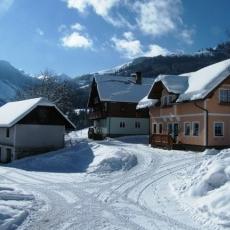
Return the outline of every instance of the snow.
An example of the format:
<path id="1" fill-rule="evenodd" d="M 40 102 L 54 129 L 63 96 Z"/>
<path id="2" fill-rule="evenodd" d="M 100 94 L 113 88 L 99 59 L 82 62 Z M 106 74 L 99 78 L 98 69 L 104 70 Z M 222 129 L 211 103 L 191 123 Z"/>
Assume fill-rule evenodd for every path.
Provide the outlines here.
<path id="1" fill-rule="evenodd" d="M 42 105 L 53 106 L 53 104 L 42 98 L 33 98 L 35 99 L 24 100 L 22 101 L 10 102 L 1 107 L 0 108 L 0 127 L 9 127 L 13 125 L 24 116 L 38 105 Z"/>
<path id="2" fill-rule="evenodd" d="M 158 101 L 159 100 L 152 99 L 148 99 L 148 97 L 146 96 L 139 101 L 137 106 L 136 109 L 141 109 L 148 108 L 155 105 Z"/>
<path id="3" fill-rule="evenodd" d="M 112 76 L 110 75 L 104 75 L 100 76 L 96 76 L 95 79 L 96 82 L 99 95 L 101 101 L 107 101 L 124 102 L 128 102 L 137 103 L 147 94 L 145 93 L 149 91 L 154 79 L 148 78 L 142 78 L 142 84 L 137 84 L 135 83 L 133 78 L 131 77 Z"/>
<path id="4" fill-rule="evenodd" d="M 155 82 L 157 82 L 161 81 L 166 88 L 168 92 L 176 94 L 180 94 L 184 92 L 188 87 L 188 77 L 186 76 L 180 77 L 182 76 L 170 75 L 160 75 L 156 78 Z"/>
<path id="5" fill-rule="evenodd" d="M 165 86 L 169 93 L 180 94 L 176 102 L 179 102 L 191 100 L 196 100 L 205 98 L 210 92 L 227 78 L 230 74 L 230 59 L 229 59 L 217 63 L 216 64 L 210 65 L 199 70 L 194 72 L 181 74 L 182 75 L 159 75 L 156 79 L 151 89 L 154 90 L 154 86 L 159 82 L 162 82 L 164 86 Z"/>
<path id="6" fill-rule="evenodd" d="M 35 207 L 34 195 L 28 194 L 21 190 L 15 189 L 12 185 L 10 186 L 6 185 L 8 186 L 0 187 L 0 229 L 3 230 L 12 229 L 16 229 L 27 217 L 33 206 Z"/>
<path id="7" fill-rule="evenodd" d="M 184 175 L 184 177 L 177 181 L 174 185 L 175 190 L 181 199 L 182 197 L 182 202 L 189 204 L 193 208 L 199 212 L 202 217 L 210 219 L 217 224 L 226 227 L 230 227 L 230 184 L 230 149 L 226 149 L 221 151 L 213 150 L 204 152 L 205 159 L 203 162 L 195 166 L 191 172 Z"/>
<path id="8" fill-rule="evenodd" d="M 184 209 L 171 191 L 171 182 L 180 179 L 195 167 L 199 165 L 209 157 L 216 157 L 211 155 L 205 155 L 201 153 L 155 149 L 148 146 L 148 136 L 136 136 L 122 137 L 115 139 L 108 138 L 101 141 L 87 140 L 87 129 L 76 132 L 71 132 L 66 137 L 67 148 L 61 150 L 22 159 L 9 164 L 0 165 L 0 185 L 5 195 L 0 197 L 0 218 L 2 218 L 0 229 L 4 229 L 2 223 L 11 223 L 7 229 L 16 229 L 21 230 L 28 229 L 33 230 L 38 229 L 51 230 L 58 229 L 62 230 L 71 229 L 117 230 L 126 229 L 134 230 L 141 229 L 157 230 L 162 229 L 166 230 L 177 229 L 218 229 L 216 224 L 204 218 L 200 220 L 193 213 L 191 208 Z M 4 199 L 14 198 L 10 201 Z"/>
<path id="9" fill-rule="evenodd" d="M 10 102 L 0 107 L 0 127 L 10 127 L 14 125 L 25 116 L 38 106 L 51 106 L 56 108 L 68 122 L 69 123 L 70 123 L 72 127 L 75 127 L 69 119 L 52 103 L 47 100 L 47 99 L 40 97 L 41 98 L 36 98 L 25 100 L 13 102 Z"/>
<path id="10" fill-rule="evenodd" d="M 203 68 L 195 72 L 188 74 L 187 73 L 188 79 L 188 87 L 186 91 L 180 95 L 177 101 L 179 102 L 182 101 L 190 99 L 191 100 L 195 100 L 203 98 L 210 92 L 219 84 L 230 75 L 230 59 L 226 59 L 228 60 L 222 61 L 217 63 Z"/>

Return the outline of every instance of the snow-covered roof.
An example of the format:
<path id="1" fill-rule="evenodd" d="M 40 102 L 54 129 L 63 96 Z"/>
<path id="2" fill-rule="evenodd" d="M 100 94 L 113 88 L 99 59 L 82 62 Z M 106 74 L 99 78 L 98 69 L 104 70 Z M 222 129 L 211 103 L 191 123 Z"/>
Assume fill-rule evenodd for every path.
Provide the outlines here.
<path id="1" fill-rule="evenodd" d="M 33 110 L 35 108 L 38 106 L 48 106 L 55 107 L 62 115 L 71 125 L 71 126 L 75 127 L 74 125 L 53 103 L 44 98 L 40 97 L 41 98 L 37 98 L 25 100 L 20 101 L 10 102 L 0 107 L 0 127 L 10 127 L 14 125 L 20 120 Z"/>
<path id="2" fill-rule="evenodd" d="M 230 59 L 226 59 L 228 60 L 222 61 L 217 63 L 203 68 L 195 72 L 190 73 L 186 74 L 182 74 L 188 76 L 188 86 L 186 90 L 182 93 L 180 95 L 177 101 L 193 100 L 202 99 L 206 97 L 211 91 L 223 81 L 230 75 Z"/>
<path id="3" fill-rule="evenodd" d="M 161 81 L 164 85 L 169 93 L 172 93 L 179 94 L 185 91 L 188 87 L 188 77 L 186 76 L 180 77 L 182 76 L 172 75 L 160 75 L 156 78 L 155 82 L 157 82 Z"/>
<path id="4" fill-rule="evenodd" d="M 101 101 L 127 102 L 136 103 L 138 103 L 146 94 L 150 89 L 154 80 L 155 79 L 149 78 L 143 78 L 142 76 L 142 82 L 141 84 L 137 84 L 135 83 L 133 78 L 131 77 L 116 76 L 108 75 L 104 75 L 100 76 L 96 76 L 95 79 L 96 82 L 99 95 Z"/>
<path id="5" fill-rule="evenodd" d="M 148 99 L 148 98 L 146 95 L 145 97 L 141 99 L 136 107 L 136 109 L 141 109 L 148 108 L 155 105 L 158 101 L 157 99 Z"/>
<path id="6" fill-rule="evenodd" d="M 209 93 L 230 75 L 230 59 L 227 60 L 216 63 L 217 64 L 210 65 L 199 70 L 194 72 L 177 75 L 159 75 L 156 79 L 153 85 L 152 90 L 156 83 L 161 81 L 168 91 L 171 93 L 180 94 L 176 102 L 180 102 L 190 100 L 196 100 L 205 98 Z"/>

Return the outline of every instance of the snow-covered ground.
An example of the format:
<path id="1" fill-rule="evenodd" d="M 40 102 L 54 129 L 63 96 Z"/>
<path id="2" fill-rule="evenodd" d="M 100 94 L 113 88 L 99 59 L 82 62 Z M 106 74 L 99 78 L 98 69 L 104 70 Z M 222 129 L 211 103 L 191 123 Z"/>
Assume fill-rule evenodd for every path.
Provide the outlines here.
<path id="1" fill-rule="evenodd" d="M 62 150 L 20 160 L 7 165 L 0 165 L 0 229 L 40 229 L 44 230 L 61 229 L 113 230 L 118 229 L 159 229 L 163 230 L 174 229 L 216 229 L 220 227 L 208 218 L 199 218 L 200 213 L 194 211 L 194 207 L 182 202 L 180 190 L 174 186 L 176 180 L 180 186 L 185 175 L 189 175 L 194 171 L 194 167 L 206 161 L 207 157 L 200 153 L 176 151 L 170 151 L 150 148 L 147 144 L 147 137 L 143 136 L 135 137 L 126 137 L 115 139 L 108 139 L 101 141 L 91 141 L 86 138 L 87 131 L 72 132 L 66 139 L 68 147 Z"/>
<path id="2" fill-rule="evenodd" d="M 183 174 L 183 181 L 182 179 L 175 181 L 172 185 L 176 194 L 177 194 L 184 206 L 188 205 L 192 207 L 196 212 L 198 211 L 200 215 L 198 218 L 206 218 L 210 219 L 217 224 L 226 227 L 230 227 L 230 149 L 226 149 L 221 151 L 213 150 L 209 150 L 205 151 L 205 159 L 201 163 L 197 165 L 188 173 Z"/>

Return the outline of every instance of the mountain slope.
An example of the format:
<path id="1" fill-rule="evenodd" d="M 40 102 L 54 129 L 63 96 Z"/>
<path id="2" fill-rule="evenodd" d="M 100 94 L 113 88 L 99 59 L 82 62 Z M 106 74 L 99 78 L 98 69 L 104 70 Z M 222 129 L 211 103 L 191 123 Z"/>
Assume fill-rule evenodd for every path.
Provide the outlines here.
<path id="1" fill-rule="evenodd" d="M 18 90 L 22 90 L 26 87 L 28 87 L 36 83 L 38 79 L 33 78 L 30 76 L 12 66 L 9 62 L 1 60 L 0 61 L 0 104 L 2 104 L 13 99 L 16 95 Z"/>

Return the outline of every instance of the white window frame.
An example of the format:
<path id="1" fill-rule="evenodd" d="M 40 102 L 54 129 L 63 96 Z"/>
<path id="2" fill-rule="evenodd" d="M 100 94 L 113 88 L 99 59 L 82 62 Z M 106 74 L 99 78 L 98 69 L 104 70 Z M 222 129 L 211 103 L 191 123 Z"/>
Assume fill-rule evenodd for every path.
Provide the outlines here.
<path id="1" fill-rule="evenodd" d="M 184 122 L 184 136 L 186 137 L 190 137 L 192 134 L 192 122 L 188 121 Z M 186 124 L 189 124 L 190 126 L 190 130 L 189 135 L 186 135 Z"/>
<path id="2" fill-rule="evenodd" d="M 192 130 L 191 128 L 192 132 L 192 136 L 195 137 L 199 137 L 200 135 L 200 122 L 198 121 L 193 121 L 192 124 Z M 194 124 L 198 124 L 199 125 L 198 134 L 199 135 L 194 135 Z"/>
<path id="3" fill-rule="evenodd" d="M 226 135 L 224 135 L 225 131 L 224 133 L 225 130 L 225 127 L 224 126 L 225 126 L 223 121 L 214 121 L 213 124 L 213 136 L 216 138 L 222 138 Z M 219 123 L 223 124 L 223 134 L 222 136 L 216 136 L 215 130 L 215 126 L 218 122 Z"/>
<path id="4" fill-rule="evenodd" d="M 227 102 L 221 102 L 221 90 L 229 90 L 230 92 L 230 88 L 220 88 L 219 91 L 219 99 L 218 97 L 220 105 L 222 103 L 230 103 L 230 99 L 228 102 L 228 94 L 227 97 Z"/>

